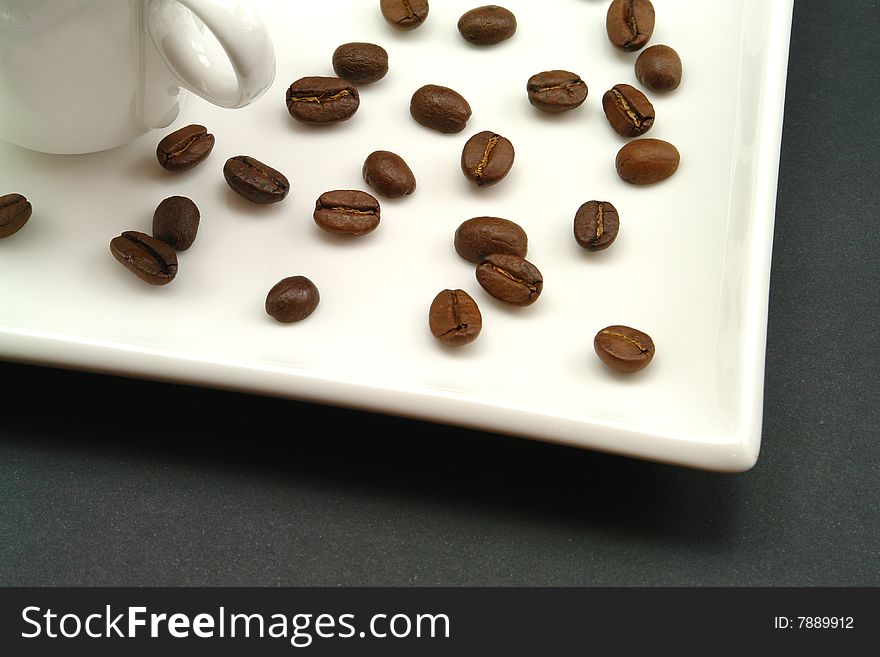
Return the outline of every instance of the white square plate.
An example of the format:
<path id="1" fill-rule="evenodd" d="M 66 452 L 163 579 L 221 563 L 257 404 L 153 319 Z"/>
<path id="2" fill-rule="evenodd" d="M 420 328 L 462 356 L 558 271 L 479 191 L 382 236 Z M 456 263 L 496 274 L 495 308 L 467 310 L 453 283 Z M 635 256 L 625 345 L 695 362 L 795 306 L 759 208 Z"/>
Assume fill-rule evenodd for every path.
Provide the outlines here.
<path id="1" fill-rule="evenodd" d="M 83 156 L 50 156 L 0 144 L 0 193 L 21 192 L 34 203 L 34 216 L 21 232 L 0 242 L 0 354 L 4 359 L 203 385 L 368 409 L 712 470 L 741 471 L 753 466 L 759 452 L 769 274 L 791 11 L 791 0 L 720 2 L 656 0 L 657 22 L 651 44 L 671 44 L 684 60 L 684 84 L 669 95 L 651 94 L 658 120 L 648 136 L 669 140 L 682 152 L 679 173 L 655 186 L 632 187 L 617 179 L 613 159 L 624 141 L 611 131 L 601 109 L 601 94 L 617 82 L 636 84 L 632 67 L 637 55 L 614 51 L 603 32 L 607 2 L 575 0 L 506 0 L 520 26 L 513 39 L 492 48 L 471 47 L 457 34 L 456 21 L 474 0 L 434 1 L 426 24 L 411 33 L 396 32 L 382 20 L 376 1 L 332 0 L 316 3 L 263 0 L 256 4 L 276 43 L 278 77 L 269 92 L 248 109 L 225 111 L 191 96 L 175 124 L 113 151 Z M 530 238 L 529 256 L 545 277 L 544 293 L 532 308 L 508 308 L 486 295 L 452 245 L 453 232 L 464 219 L 482 215 L 504 216 L 524 226 Z M 299 124 L 287 114 L 283 95 L 290 82 L 304 75 L 333 75 L 330 59 L 337 44 L 371 40 L 387 48 L 391 69 L 385 80 L 362 88 L 359 113 L 345 124 L 320 129 Z M 180 256 L 180 272 L 173 284 L 155 289 L 126 272 L 109 254 L 108 241 L 123 230 L 148 230 L 157 202 L 175 193 L 192 197 L 202 210 L 202 224 L 194 247 Z M 318 195 L 330 189 L 365 189 L 360 170 L 366 155 L 383 148 L 406 158 L 419 180 L 414 196 L 382 203 L 382 224 L 369 236 L 345 240 L 321 232 L 310 217 Z M 483 333 L 475 343 L 458 350 L 443 348 L 427 331 L 427 308 L 438 290 L 461 287 L 476 297 L 484 316 Z M 483 129 L 509 136 L 518 152 L 513 172 L 495 188 L 475 189 L 464 179 L 457 164 L 465 140 Z M 228 190 L 220 172 L 227 157 L 248 153 L 287 174 L 293 190 L 284 203 L 254 207 Z M 429 82 L 450 86 L 468 98 L 474 114 L 461 135 L 441 135 L 417 125 L 408 114 L 412 91 Z M 628 324 L 652 334 L 658 350 L 651 366 L 637 375 L 617 375 L 592 353 L 595 332 L 610 324 Z M 591 88 L 585 106 L 558 117 L 539 113 L 526 101 L 525 83 L 534 72 L 558 68 L 576 71 Z M 187 173 L 170 174 L 159 168 L 153 151 L 161 136 L 187 123 L 203 123 L 218 140 L 209 161 Z M 308 275 L 321 290 L 322 303 L 310 319 L 294 325 L 277 324 L 262 310 L 266 293 L 281 277 Z M 575 245 L 570 228 L 578 206 L 589 199 L 610 200 L 621 213 L 620 237 L 609 250 L 591 255 Z"/>

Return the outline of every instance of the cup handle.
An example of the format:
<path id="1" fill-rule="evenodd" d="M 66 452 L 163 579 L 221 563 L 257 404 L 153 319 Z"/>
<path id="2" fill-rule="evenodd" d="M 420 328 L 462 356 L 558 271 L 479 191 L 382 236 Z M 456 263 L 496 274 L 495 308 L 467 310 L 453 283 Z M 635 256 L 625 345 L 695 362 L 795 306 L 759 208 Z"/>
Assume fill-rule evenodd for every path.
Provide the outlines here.
<path id="1" fill-rule="evenodd" d="M 275 55 L 271 39 L 263 24 L 247 0 L 149 0 L 147 26 L 148 33 L 162 60 L 182 87 L 212 103 L 225 108 L 240 108 L 259 98 L 273 84 L 275 73 Z M 202 32 L 193 15 L 211 32 L 212 38 Z"/>

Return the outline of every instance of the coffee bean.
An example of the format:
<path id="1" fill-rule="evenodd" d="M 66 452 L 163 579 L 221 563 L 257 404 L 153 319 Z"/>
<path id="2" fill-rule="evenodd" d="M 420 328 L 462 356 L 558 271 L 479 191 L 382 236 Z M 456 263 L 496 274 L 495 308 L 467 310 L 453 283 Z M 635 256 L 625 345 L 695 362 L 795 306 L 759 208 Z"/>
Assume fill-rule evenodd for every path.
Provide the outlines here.
<path id="1" fill-rule="evenodd" d="M 652 3 L 648 0 L 613 0 L 606 15 L 606 29 L 609 40 L 616 47 L 628 51 L 635 51 L 641 49 L 649 40 L 653 32 L 655 20 L 655 12 Z"/>
<path id="2" fill-rule="evenodd" d="M 598 201 L 592 200 L 582 205 L 576 213 L 574 221 L 574 236 L 576 241 L 581 247 L 590 251 L 600 251 L 609 247 L 617 237 L 619 229 L 619 219 L 618 212 L 612 204 L 605 201 Z"/>
<path id="3" fill-rule="evenodd" d="M 180 196 L 173 196 L 163 200 L 154 211 L 152 229 L 154 237 L 163 241 L 177 251 L 185 251 L 192 245 L 196 237 L 200 220 L 200 212 L 195 203 L 189 198 Z"/>
<path id="4" fill-rule="evenodd" d="M 297 120 L 308 123 L 324 124 L 349 120 L 359 108 L 359 92 L 351 82 L 335 77 L 310 76 L 302 78 L 291 84 L 286 93 L 286 103 L 290 115 Z"/>
<path id="5" fill-rule="evenodd" d="M 335 51 L 332 58 L 333 69 L 339 77 L 356 85 L 372 83 L 382 79 L 388 71 L 388 55 L 385 49 L 380 46 L 370 43 L 355 43 L 342 44 Z"/>
<path id="6" fill-rule="evenodd" d="M 423 126 L 436 130 L 442 133 L 458 133 L 464 129 L 472 113 L 470 105 L 461 95 L 449 88 L 436 85 L 426 85 L 417 90 L 411 98 L 410 112 L 414 119 Z"/>
<path id="7" fill-rule="evenodd" d="M 380 7 L 385 20 L 393 26 L 404 31 L 408 31 L 419 27 L 427 18 L 429 11 L 428 0 L 380 0 Z"/>
<path id="8" fill-rule="evenodd" d="M 680 85 L 682 76 L 682 64 L 678 53 L 670 47 L 665 45 L 655 45 L 644 50 L 637 59 L 635 65 L 635 75 L 641 84 L 652 91 L 661 92 L 674 90 Z"/>
<path id="9" fill-rule="evenodd" d="M 650 336 L 641 331 L 626 326 L 614 325 L 601 330 L 597 334 L 594 339 L 594 349 L 601 360 L 610 367 L 620 372 L 631 373 L 644 369 L 653 359 L 655 352 L 655 346 Z"/>
<path id="10" fill-rule="evenodd" d="M 0 239 L 8 237 L 15 233 L 25 225 L 32 215 L 32 206 L 23 195 L 13 193 L 0 196 Z"/>
<path id="11" fill-rule="evenodd" d="M 539 73 L 528 79 L 527 90 L 529 102 L 536 108 L 546 112 L 559 113 L 577 108 L 586 100 L 588 93 L 588 87 L 577 74 L 562 70 L 553 70 Z"/>
<path id="12" fill-rule="evenodd" d="M 655 183 L 663 180 L 671 176 L 677 171 L 680 161 L 680 155 L 677 149 L 670 143 L 656 139 L 640 139 L 628 143 L 621 148 L 616 157 L 616 169 L 621 179 L 631 184 L 642 185 Z"/>
<path id="13" fill-rule="evenodd" d="M 110 249 L 113 256 L 125 267 L 141 279 L 153 285 L 164 285 L 169 283 L 175 278 L 178 268 L 177 254 L 172 247 L 160 240 L 144 233 L 133 231 L 125 231 L 119 236 L 112 239 L 110 243 Z"/>
<path id="14" fill-rule="evenodd" d="M 267 296 L 265 303 L 265 311 L 276 320 L 283 323 L 291 323 L 300 321 L 312 314 L 319 304 L 320 296 L 318 289 L 312 281 L 304 276 L 294 276 L 283 279 L 273 286 Z"/>
<path id="15" fill-rule="evenodd" d="M 487 256 L 494 254 L 506 254 L 525 257 L 527 253 L 528 243 L 527 233 L 517 224 L 503 218 L 483 216 L 470 219 L 462 223 L 455 232 L 454 245 L 456 252 L 467 261 L 477 264 L 481 263 Z"/>
<path id="16" fill-rule="evenodd" d="M 259 204 L 267 204 L 279 202 L 285 198 L 289 192 L 290 186 L 286 177 L 276 170 L 251 157 L 241 155 L 228 159 L 224 167 L 224 176 L 229 186 L 237 193 L 249 201 Z"/>
<path id="17" fill-rule="evenodd" d="M 624 137 L 635 137 L 646 133 L 654 124 L 655 114 L 653 106 L 646 96 L 642 92 L 628 84 L 618 84 L 604 94 L 602 102 L 605 114 L 612 128 L 620 135 Z"/>
<path id="18" fill-rule="evenodd" d="M 330 232 L 358 236 L 366 234 L 376 229 L 380 222 L 380 206 L 377 200 L 366 192 L 355 190 L 337 190 L 323 193 L 317 201 L 313 217 L 318 226 Z"/>
<path id="19" fill-rule="evenodd" d="M 505 8 L 495 5 L 489 5 L 470 10 L 460 17 L 458 23 L 458 29 L 465 40 L 475 45 L 485 46 L 497 44 L 512 37 L 517 30 L 517 23 L 515 15 Z"/>
<path id="20" fill-rule="evenodd" d="M 405 161 L 397 154 L 387 151 L 375 151 L 368 156 L 363 166 L 362 172 L 365 182 L 383 196 L 390 198 L 396 198 L 413 193 L 416 187 L 416 180 L 412 171 Z"/>
<path id="21" fill-rule="evenodd" d="M 156 156 L 161 166 L 170 171 L 178 171 L 190 169 L 204 161 L 210 154 L 215 144 L 214 135 L 210 134 L 204 126 L 194 124 L 186 126 L 169 134 L 160 141 L 157 147 Z"/>
<path id="22" fill-rule="evenodd" d="M 485 131 L 475 135 L 468 140 L 463 149 L 461 157 L 461 167 L 464 174 L 468 179 L 480 186 L 490 186 L 496 184 L 505 177 L 513 166 L 515 155 L 514 147 L 508 139 L 490 131 Z"/>
<path id="23" fill-rule="evenodd" d="M 480 334 L 482 327 L 482 317 L 477 304 L 467 292 L 459 289 L 446 289 L 437 294 L 430 307 L 429 314 L 429 328 L 434 337 L 442 343 L 449 346 L 460 346 L 473 342 Z"/>
<path id="24" fill-rule="evenodd" d="M 539 270 L 531 263 L 521 257 L 514 255 L 496 253 L 486 257 L 476 270 L 476 277 L 481 286 L 492 296 L 504 302 L 519 306 L 528 306 L 535 302 L 541 293 L 543 286 L 543 279 Z"/>

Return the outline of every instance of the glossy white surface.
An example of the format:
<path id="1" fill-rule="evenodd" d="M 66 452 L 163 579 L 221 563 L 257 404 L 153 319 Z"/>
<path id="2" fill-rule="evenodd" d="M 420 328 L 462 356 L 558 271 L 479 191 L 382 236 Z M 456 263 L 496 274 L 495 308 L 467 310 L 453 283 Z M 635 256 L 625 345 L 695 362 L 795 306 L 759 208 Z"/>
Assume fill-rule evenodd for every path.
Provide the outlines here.
<path id="1" fill-rule="evenodd" d="M 178 117 L 182 100 L 181 86 L 222 107 L 241 107 L 258 98 L 273 82 L 275 62 L 271 39 L 247 0 L 68 0 L 49 2 L 42 0 L 0 0 L 0 138 L 41 152 L 67 154 L 95 152 L 125 144 L 149 130 L 167 126 Z"/>
<path id="2" fill-rule="evenodd" d="M 147 5 L 147 29 L 157 52 L 182 86 L 212 103 L 225 108 L 240 108 L 260 97 L 274 81 L 275 59 L 273 44 L 260 18 L 249 1 L 237 0 L 151 0 Z"/>
<path id="3" fill-rule="evenodd" d="M 266 0 L 255 3 L 276 44 L 279 76 L 262 100 L 233 113 L 192 98 L 172 128 L 196 121 L 210 127 L 218 143 L 207 163 L 178 176 L 161 170 L 154 158 L 159 132 L 113 151 L 73 158 L 44 155 L 0 145 L 0 191 L 26 194 L 36 208 L 28 226 L 0 244 L 0 356 L 10 359 L 200 384 L 372 409 L 713 470 L 739 471 L 751 467 L 759 451 L 768 286 L 791 2 L 750 0 L 722 3 L 660 2 L 653 42 L 675 46 L 684 62 L 684 83 L 666 96 L 652 94 L 658 118 L 649 136 L 675 142 L 683 157 L 680 171 L 667 182 L 638 189 L 618 180 L 613 157 L 624 141 L 609 129 L 601 109 L 601 94 L 617 82 L 636 84 L 632 68 L 636 55 L 615 52 L 604 35 L 604 3 L 557 0 L 558 10 L 526 0 L 505 3 L 520 19 L 517 35 L 500 46 L 482 50 L 464 43 L 455 28 L 458 17 L 474 4 L 466 0 L 433 3 L 429 20 L 415 32 L 398 33 L 383 22 L 376 3 L 340 0 L 306 4 Z M 529 257 L 545 274 L 545 290 L 534 307 L 508 308 L 486 296 L 452 246 L 453 232 L 462 220 L 487 213 L 520 222 L 530 236 Z M 361 89 L 361 107 L 352 121 L 318 129 L 295 123 L 284 107 L 286 85 L 304 75 L 331 75 L 330 57 L 337 44 L 357 40 L 380 42 L 390 53 L 388 78 Z M 316 197 L 328 189 L 365 188 L 359 173 L 365 156 L 377 148 L 395 151 L 407 159 L 419 182 L 414 196 L 382 203 L 382 224 L 372 235 L 350 240 L 322 233 L 310 218 Z M 180 256 L 180 274 L 169 287 L 151 288 L 124 270 L 108 253 L 109 239 L 125 229 L 149 230 L 153 210 L 162 197 L 188 194 L 202 209 L 202 225 L 195 246 Z M 427 329 L 427 309 L 436 292 L 447 286 L 469 290 L 483 310 L 484 330 L 477 342 L 454 352 L 436 343 Z M 472 189 L 459 171 L 460 150 L 469 136 L 486 128 L 506 135 L 517 148 L 517 162 L 507 179 L 491 189 Z M 284 172 L 291 179 L 292 195 L 275 206 L 255 207 L 229 191 L 220 172 L 227 157 L 247 153 Z M 648 370 L 633 376 L 616 375 L 595 358 L 591 339 L 600 328 L 620 322 L 652 334 L 658 353 Z M 410 95 L 426 82 L 452 86 L 469 99 L 474 115 L 461 135 L 440 135 L 417 125 L 407 114 Z M 535 72 L 552 68 L 574 69 L 588 82 L 591 91 L 585 106 L 560 117 L 538 113 L 525 99 L 525 81 Z M 306 274 L 321 288 L 322 304 L 306 322 L 278 325 L 262 311 L 266 292 L 281 277 Z M 580 249 L 571 236 L 572 217 L 581 203 L 593 198 L 614 202 L 621 215 L 620 237 L 609 250 L 594 255 Z"/>

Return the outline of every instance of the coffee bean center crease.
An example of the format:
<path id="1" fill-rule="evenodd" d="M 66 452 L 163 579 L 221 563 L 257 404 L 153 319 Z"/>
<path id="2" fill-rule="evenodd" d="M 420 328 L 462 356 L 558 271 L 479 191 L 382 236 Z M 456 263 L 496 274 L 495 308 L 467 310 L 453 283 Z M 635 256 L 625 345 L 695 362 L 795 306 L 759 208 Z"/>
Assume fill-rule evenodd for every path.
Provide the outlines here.
<path id="1" fill-rule="evenodd" d="M 353 208 L 341 206 L 334 206 L 327 208 L 322 205 L 322 209 L 327 209 L 346 213 L 350 214 L 367 215 L 376 215 L 375 210 L 360 210 Z"/>
<path id="2" fill-rule="evenodd" d="M 490 154 L 500 139 L 500 135 L 494 134 L 488 141 L 488 142 L 481 159 L 475 170 L 475 176 L 478 180 L 482 180 L 484 170 L 487 165 Z"/>
<path id="3" fill-rule="evenodd" d="M 274 176 L 268 171 L 242 160 L 237 160 L 246 167 L 258 173 L 266 176 L 274 185 L 276 190 L 286 190 L 288 187 L 288 182 L 281 180 Z"/>
<path id="4" fill-rule="evenodd" d="M 522 285 L 528 288 L 532 292 L 537 292 L 537 286 L 527 281 L 517 277 L 512 274 L 504 269 L 490 264 L 490 268 L 494 271 L 513 281 Z"/>
<path id="5" fill-rule="evenodd" d="M 618 104 L 625 113 L 629 116 L 635 127 L 641 127 L 642 119 L 629 104 L 620 92 L 612 88 L 612 92 Z"/>
<path id="6" fill-rule="evenodd" d="M 603 331 L 603 334 L 621 338 L 631 343 L 637 347 L 642 353 L 648 353 L 649 349 L 645 348 L 644 346 L 634 339 L 628 336 L 618 332 L 610 331 Z"/>
<path id="7" fill-rule="evenodd" d="M 458 295 L 453 292 L 452 297 L 452 313 L 455 326 L 454 326 L 442 334 L 445 335 L 467 329 L 469 325 L 461 321 Z"/>
<path id="8" fill-rule="evenodd" d="M 290 100 L 292 102 L 303 102 L 322 103 L 334 101 L 351 94 L 348 90 L 343 90 L 328 96 L 326 91 L 318 96 L 297 96 L 294 94 L 291 95 Z"/>
<path id="9" fill-rule="evenodd" d="M 561 89 L 566 90 L 570 94 L 574 94 L 573 89 L 577 86 L 583 82 L 579 79 L 565 84 L 561 84 L 545 86 L 539 86 L 536 90 L 537 93 L 554 90 Z"/>
<path id="10" fill-rule="evenodd" d="M 187 139 L 182 142 L 176 149 L 172 150 L 168 153 L 164 153 L 163 155 L 166 160 L 179 155 L 186 151 L 191 145 L 202 137 L 202 135 L 193 135 Z"/>
<path id="11" fill-rule="evenodd" d="M 158 264 L 162 272 L 163 273 L 167 274 L 171 272 L 171 267 L 162 255 L 145 242 L 140 240 L 135 236 L 129 233 L 123 233 L 122 237 L 136 245 L 141 249 L 149 254 Z"/>
<path id="12" fill-rule="evenodd" d="M 633 0 L 628 0 L 626 10 L 626 16 L 630 31 L 633 37 L 634 38 L 638 36 L 639 32 L 634 10 L 633 9 Z"/>

